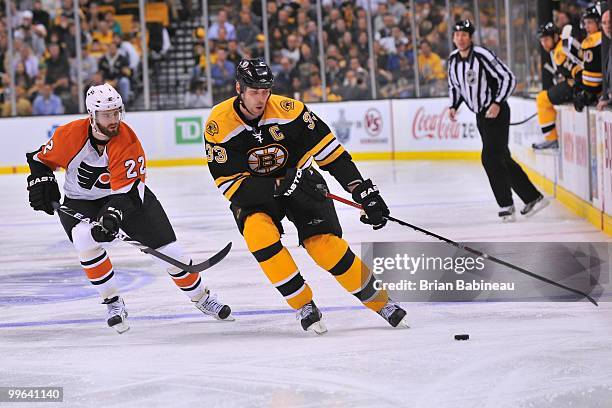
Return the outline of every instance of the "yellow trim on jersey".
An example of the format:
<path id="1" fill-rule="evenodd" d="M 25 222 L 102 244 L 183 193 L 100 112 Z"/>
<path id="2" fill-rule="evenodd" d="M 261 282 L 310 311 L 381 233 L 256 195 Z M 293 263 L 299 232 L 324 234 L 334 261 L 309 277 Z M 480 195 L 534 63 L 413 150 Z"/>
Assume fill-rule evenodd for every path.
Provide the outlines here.
<path id="1" fill-rule="evenodd" d="M 283 96 L 272 94 L 267 102 L 263 117 L 259 121 L 268 123 L 271 120 L 277 119 L 281 122 L 288 123 L 298 118 L 301 114 L 304 107 L 303 103 L 294 99 Z"/>
<path id="2" fill-rule="evenodd" d="M 235 111 L 233 105 L 236 96 L 226 100 L 213 107 L 213 108 L 206 122 L 204 130 L 204 134 L 206 141 L 217 144 L 219 143 L 223 143 L 225 139 L 239 128 L 244 125 Z"/>
<path id="3" fill-rule="evenodd" d="M 332 162 L 340 156 L 345 150 L 342 145 L 339 145 L 334 151 L 334 152 L 321 161 L 317 161 L 318 166 L 324 166 L 331 163 Z"/>
<path id="4" fill-rule="evenodd" d="M 567 58 L 567 57 L 564 50 L 563 51 L 563 46 L 562 41 L 559 41 L 555 47 L 553 51 L 553 59 L 556 65 L 559 66 L 563 65 L 563 64 Z"/>
<path id="5" fill-rule="evenodd" d="M 308 161 L 309 158 L 319 153 L 329 143 L 336 137 L 330 132 L 319 142 L 311 149 L 305 153 L 299 161 L 297 167 L 299 168 Z"/>
<path id="6" fill-rule="evenodd" d="M 235 181 L 230 188 L 225 191 L 224 196 L 229 200 L 231 200 L 231 198 L 236 192 L 242 183 L 246 178 L 247 177 L 242 177 Z"/>
<path id="7" fill-rule="evenodd" d="M 216 186 L 218 187 L 222 184 L 226 182 L 237 178 L 241 176 L 247 176 L 251 175 L 247 172 L 241 172 L 243 173 L 238 173 L 228 176 L 218 177 L 215 181 Z"/>
<path id="8" fill-rule="evenodd" d="M 602 40 L 602 33 L 601 31 L 597 31 L 597 32 L 589 35 L 583 40 L 581 46 L 583 50 L 586 49 L 593 48 L 601 44 Z"/>

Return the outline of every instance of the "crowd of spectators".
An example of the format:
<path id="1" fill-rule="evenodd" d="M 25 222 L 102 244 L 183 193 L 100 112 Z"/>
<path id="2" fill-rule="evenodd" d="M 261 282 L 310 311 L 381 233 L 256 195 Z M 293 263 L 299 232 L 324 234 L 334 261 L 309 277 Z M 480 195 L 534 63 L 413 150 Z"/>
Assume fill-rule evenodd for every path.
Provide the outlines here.
<path id="1" fill-rule="evenodd" d="M 81 73 L 85 89 L 92 85 L 108 82 L 117 88 L 125 103 L 129 104 L 135 97 L 135 86 L 140 81 L 141 57 L 137 2 L 110 0 L 79 0 L 80 29 L 76 27 L 73 0 L 14 0 L 10 2 L 11 18 L 7 18 L 4 0 L 0 6 L 0 73 L 2 80 L 0 94 L 1 116 L 9 116 L 12 110 L 10 94 L 9 61 L 13 61 L 17 115 L 41 115 L 79 112 L 78 99 L 78 74 L 76 36 L 80 34 L 82 49 Z M 166 31 L 162 26 L 159 30 L 160 45 L 156 47 L 154 30 L 149 29 L 149 47 L 155 52 L 164 52 L 170 46 Z M 170 18 L 178 18 L 172 0 L 167 0 Z M 8 41 L 9 28 L 13 36 L 13 56 L 9 56 Z M 124 23 L 120 25 L 117 19 L 123 18 Z"/>

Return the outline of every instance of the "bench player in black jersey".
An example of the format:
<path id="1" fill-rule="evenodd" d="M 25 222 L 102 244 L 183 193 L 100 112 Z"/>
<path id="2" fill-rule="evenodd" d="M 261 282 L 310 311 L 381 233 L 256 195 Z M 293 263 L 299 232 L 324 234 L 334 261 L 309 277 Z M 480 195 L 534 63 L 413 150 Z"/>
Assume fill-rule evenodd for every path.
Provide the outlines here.
<path id="1" fill-rule="evenodd" d="M 206 122 L 205 135 L 208 166 L 216 185 L 231 203 L 230 208 L 249 249 L 268 278 L 292 308 L 296 310 L 303 329 L 322 334 L 327 330 L 321 319 L 322 315 L 312 299 L 313 295 L 290 254 L 280 241 L 283 230 L 281 220 L 286 217 L 296 226 L 300 243 L 319 266 L 330 272 L 347 291 L 354 295 L 367 307 L 378 313 L 394 327 L 407 327 L 405 311 L 396 303 L 390 301 L 386 291 L 374 289 L 375 278 L 342 238 L 342 231 L 332 200 L 325 196 L 326 184 L 323 178 L 312 165 L 314 160 L 322 170 L 329 172 L 365 209 L 361 221 L 378 229 L 384 227 L 390 211 L 371 180 L 364 180 L 348 153 L 336 139 L 327 125 L 301 102 L 271 93 L 274 77 L 269 67 L 260 59 L 244 60 L 237 66 L 236 83 L 237 95 L 215 106 Z"/>

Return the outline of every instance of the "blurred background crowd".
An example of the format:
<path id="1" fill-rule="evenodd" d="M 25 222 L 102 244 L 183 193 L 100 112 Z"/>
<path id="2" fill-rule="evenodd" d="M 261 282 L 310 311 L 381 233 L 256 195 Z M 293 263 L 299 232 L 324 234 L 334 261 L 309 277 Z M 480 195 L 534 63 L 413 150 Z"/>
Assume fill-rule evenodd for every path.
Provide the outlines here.
<path id="1" fill-rule="evenodd" d="M 2 116 L 79 113 L 79 90 L 108 81 L 118 89 L 129 110 L 207 107 L 234 94 L 235 65 L 243 57 L 260 57 L 268 59 L 276 76 L 275 92 L 308 102 L 444 96 L 448 95 L 445 62 L 452 48 L 450 23 L 467 17 L 476 23 L 475 41 L 492 49 L 510 65 L 520 81 L 516 93 L 534 93 L 541 89 L 540 58 L 537 36 L 536 2 L 527 0 L 319 0 L 238 0 L 216 1 L 173 0 L 146 2 L 144 11 L 137 1 L 123 0 L 14 0 L 0 3 L 0 74 L 2 78 L 0 100 Z M 562 1 L 554 21 L 560 28 L 569 22 L 578 30 L 583 1 Z M 142 60 L 143 44 L 148 58 Z"/>

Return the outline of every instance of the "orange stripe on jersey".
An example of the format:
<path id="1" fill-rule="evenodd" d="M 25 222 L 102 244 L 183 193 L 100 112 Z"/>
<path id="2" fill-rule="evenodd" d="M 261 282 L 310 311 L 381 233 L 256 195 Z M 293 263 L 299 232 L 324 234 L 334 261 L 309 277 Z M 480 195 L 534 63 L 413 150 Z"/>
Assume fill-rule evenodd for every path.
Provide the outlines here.
<path id="1" fill-rule="evenodd" d="M 102 277 L 112 270 L 112 265 L 109 257 L 100 264 L 94 267 L 89 268 L 84 266 L 83 268 L 87 276 L 90 280 L 94 280 L 98 279 Z"/>
<path id="2" fill-rule="evenodd" d="M 54 133 L 51 139 L 43 146 L 41 151 L 35 155 L 35 158 L 55 171 L 58 167 L 67 168 L 72 159 L 79 153 L 88 139 L 89 119 L 87 118 L 73 121 L 57 128 Z"/>
<path id="3" fill-rule="evenodd" d="M 107 146 L 107 152 L 109 160 L 108 168 L 111 176 L 110 184 L 112 190 L 118 190 L 133 183 L 139 178 L 144 184 L 146 169 L 146 159 L 144 151 L 136 134 L 126 123 L 121 122 L 118 135 L 111 139 Z"/>
<path id="4" fill-rule="evenodd" d="M 180 279 L 173 278 L 174 281 L 177 286 L 182 287 L 188 287 L 194 284 L 197 280 L 199 276 L 199 273 L 192 273 L 194 274 L 189 274 L 184 278 L 178 278 Z"/>

